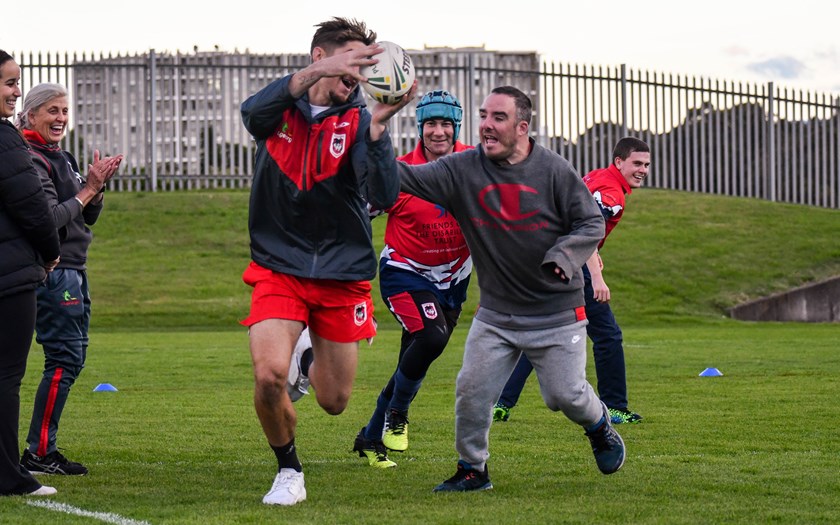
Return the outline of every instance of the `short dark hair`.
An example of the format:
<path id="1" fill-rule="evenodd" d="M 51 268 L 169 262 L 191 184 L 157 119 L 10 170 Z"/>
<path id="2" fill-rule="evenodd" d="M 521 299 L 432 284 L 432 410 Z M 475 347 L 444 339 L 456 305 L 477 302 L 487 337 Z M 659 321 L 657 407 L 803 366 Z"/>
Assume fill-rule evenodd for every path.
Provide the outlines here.
<path id="1" fill-rule="evenodd" d="M 624 137 L 617 142 L 614 148 L 612 159 L 620 158 L 625 161 L 633 152 L 650 152 L 649 144 L 639 139 L 632 137 Z"/>
<path id="2" fill-rule="evenodd" d="M 367 29 L 365 23 L 354 19 L 349 19 L 338 17 L 334 18 L 316 25 L 317 29 L 313 37 L 310 50 L 310 54 L 317 47 L 321 47 L 329 53 L 349 41 L 358 41 L 368 45 L 373 44 L 376 40 L 376 33 Z"/>
<path id="3" fill-rule="evenodd" d="M 10 60 L 13 60 L 13 58 L 10 54 L 5 51 L 1 49 L 0 50 L 0 65 L 6 64 L 5 63 Z"/>
<path id="4" fill-rule="evenodd" d="M 515 107 L 515 114 L 517 121 L 521 120 L 530 124 L 532 113 L 532 104 L 530 98 L 522 91 L 512 86 L 502 86 L 494 88 L 491 92 L 493 94 L 499 94 L 509 96 L 514 99 Z"/>

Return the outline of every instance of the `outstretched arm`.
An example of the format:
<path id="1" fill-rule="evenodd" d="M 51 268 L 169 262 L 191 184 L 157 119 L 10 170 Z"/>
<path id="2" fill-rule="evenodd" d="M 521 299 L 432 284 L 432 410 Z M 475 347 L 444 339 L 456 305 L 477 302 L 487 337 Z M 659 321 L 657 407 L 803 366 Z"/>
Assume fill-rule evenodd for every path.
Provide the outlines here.
<path id="1" fill-rule="evenodd" d="M 328 57 L 324 55 L 325 51 L 317 47 L 313 52 L 313 62 L 307 67 L 293 75 L 289 84 L 289 94 L 296 99 L 303 96 L 307 91 L 311 87 L 323 77 L 337 77 L 350 76 L 361 82 L 366 80 L 360 73 L 360 67 L 374 64 L 379 61 L 374 57 L 385 50 L 376 43 L 344 53 L 338 53 Z"/>
<path id="2" fill-rule="evenodd" d="M 369 132 L 371 140 L 375 141 L 379 139 L 385 131 L 387 124 L 390 119 L 410 102 L 414 99 L 417 89 L 416 79 L 410 90 L 404 95 L 400 99 L 397 103 L 392 105 L 380 103 L 376 103 L 372 111 L 372 118 Z"/>

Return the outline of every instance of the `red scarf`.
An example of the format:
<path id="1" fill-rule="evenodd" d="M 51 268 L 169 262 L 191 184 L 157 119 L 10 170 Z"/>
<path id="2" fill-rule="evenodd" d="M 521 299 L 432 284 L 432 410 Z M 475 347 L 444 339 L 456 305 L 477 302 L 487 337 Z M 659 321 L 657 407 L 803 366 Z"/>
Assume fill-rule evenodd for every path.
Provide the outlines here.
<path id="1" fill-rule="evenodd" d="M 51 144 L 46 141 L 38 132 L 30 129 L 23 129 L 22 132 L 25 138 L 29 143 L 44 146 L 48 148 L 52 148 L 59 149 L 57 144 Z"/>

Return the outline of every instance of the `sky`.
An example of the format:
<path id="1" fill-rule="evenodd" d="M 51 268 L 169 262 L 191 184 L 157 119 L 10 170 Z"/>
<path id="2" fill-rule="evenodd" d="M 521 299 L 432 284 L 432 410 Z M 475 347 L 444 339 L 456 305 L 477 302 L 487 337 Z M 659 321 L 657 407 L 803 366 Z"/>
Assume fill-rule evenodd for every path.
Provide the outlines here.
<path id="1" fill-rule="evenodd" d="M 336 15 L 364 20 L 380 39 L 393 41 L 405 48 L 481 46 L 496 51 L 536 51 L 547 61 L 600 66 L 626 65 L 633 69 L 750 83 L 774 82 L 779 86 L 840 96 L 840 32 L 837 28 L 840 2 L 825 0 L 697 0 L 690 2 L 667 0 L 534 1 L 512 0 L 409 2 L 262 0 L 241 0 L 230 2 L 198 2 L 191 0 L 150 0 L 134 3 L 94 0 L 67 1 L 43 0 L 36 4 L 44 19 L 24 14 L 0 31 L 0 49 L 16 52 L 35 51 L 144 53 L 149 50 L 190 52 L 197 46 L 199 50 L 249 51 L 257 53 L 307 53 L 315 25 Z"/>

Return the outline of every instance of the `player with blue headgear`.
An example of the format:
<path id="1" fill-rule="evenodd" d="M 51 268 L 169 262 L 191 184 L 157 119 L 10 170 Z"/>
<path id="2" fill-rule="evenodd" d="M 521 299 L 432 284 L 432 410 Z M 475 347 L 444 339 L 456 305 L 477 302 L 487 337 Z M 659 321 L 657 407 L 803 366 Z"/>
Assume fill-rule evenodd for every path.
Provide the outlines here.
<path id="1" fill-rule="evenodd" d="M 453 151 L 458 138 L 463 117 L 463 109 L 458 99 L 445 90 L 435 90 L 427 93 L 422 97 L 416 108 L 418 133 L 425 152 L 424 156 L 427 161 L 432 161 Z M 418 164 L 415 162 L 408 162 L 412 164 Z"/>
<path id="2" fill-rule="evenodd" d="M 353 449 L 377 469 L 397 466 L 387 455 L 388 450 L 403 451 L 408 448 L 408 410 L 431 364 L 444 350 L 459 318 L 469 282 L 472 260 L 460 227 L 448 211 L 423 199 L 401 192 L 396 203 L 385 211 L 388 215 L 385 236 L 385 247 L 380 256 L 380 292 L 386 304 L 403 328 L 398 367 L 379 396 L 370 421 L 356 436 Z M 415 108 L 419 137 L 416 149 L 397 159 L 408 164 L 425 164 L 452 153 L 472 149 L 457 140 L 464 112 L 458 99 L 447 91 L 435 90 L 425 94 Z"/>

